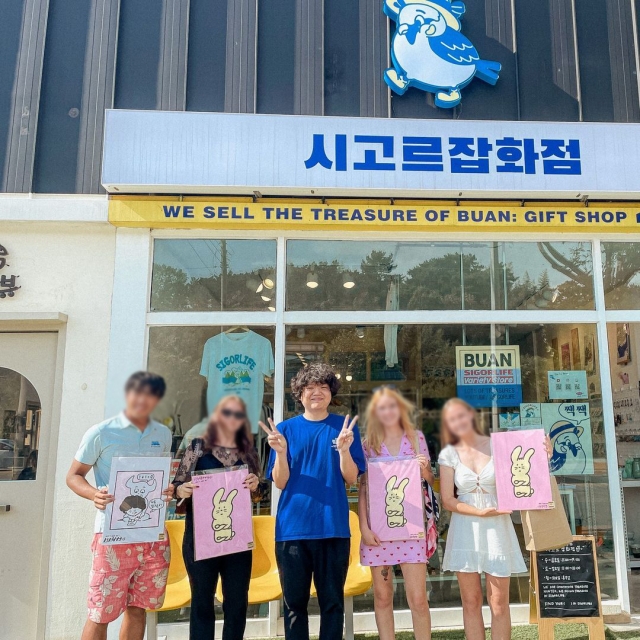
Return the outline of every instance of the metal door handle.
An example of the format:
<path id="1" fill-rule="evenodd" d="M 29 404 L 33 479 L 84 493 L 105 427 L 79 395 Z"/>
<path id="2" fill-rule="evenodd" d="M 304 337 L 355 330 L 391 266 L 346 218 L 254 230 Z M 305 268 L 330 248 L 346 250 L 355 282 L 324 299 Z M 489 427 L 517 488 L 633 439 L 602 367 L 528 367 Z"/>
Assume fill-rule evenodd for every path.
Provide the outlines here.
<path id="1" fill-rule="evenodd" d="M 0 504 L 0 513 L 5 512 L 9 512 L 11 508 L 11 505 L 7 504 Z"/>

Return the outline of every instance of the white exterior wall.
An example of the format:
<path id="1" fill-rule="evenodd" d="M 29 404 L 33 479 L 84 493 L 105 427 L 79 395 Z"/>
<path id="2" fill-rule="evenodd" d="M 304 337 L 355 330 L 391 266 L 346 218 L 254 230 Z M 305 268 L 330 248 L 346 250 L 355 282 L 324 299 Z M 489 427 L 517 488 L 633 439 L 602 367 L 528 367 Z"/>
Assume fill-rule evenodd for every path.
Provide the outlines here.
<path id="1" fill-rule="evenodd" d="M 90 548 L 95 510 L 90 503 L 77 497 L 66 487 L 65 476 L 83 434 L 90 426 L 104 418 L 116 230 L 107 223 L 107 201 L 105 197 L 82 198 L 66 197 L 19 198 L 0 197 L 0 242 L 10 253 L 11 273 L 18 274 L 21 288 L 14 297 L 0 300 L 0 320 L 3 313 L 60 312 L 69 316 L 64 339 L 64 362 L 57 362 L 57 371 L 62 374 L 59 433 L 55 463 L 50 465 L 47 491 L 53 491 L 54 516 L 52 525 L 50 567 L 43 567 L 43 575 L 49 574 L 46 640 L 75 640 L 79 638 L 86 615 L 86 594 L 90 564 Z M 73 222 L 82 218 L 93 222 Z M 32 221 L 40 219 L 61 221 Z"/>

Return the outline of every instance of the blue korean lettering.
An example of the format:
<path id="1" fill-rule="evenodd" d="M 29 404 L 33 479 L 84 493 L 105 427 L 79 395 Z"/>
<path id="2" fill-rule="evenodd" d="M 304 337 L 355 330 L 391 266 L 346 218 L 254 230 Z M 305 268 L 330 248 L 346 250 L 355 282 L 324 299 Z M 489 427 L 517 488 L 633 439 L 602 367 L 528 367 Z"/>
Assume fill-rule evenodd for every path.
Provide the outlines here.
<path id="1" fill-rule="evenodd" d="M 396 166 L 394 162 L 379 162 L 377 154 L 379 149 L 373 149 L 369 148 L 364 150 L 364 162 L 354 162 L 354 170 L 391 171 L 395 170 Z M 376 145 L 382 145 L 382 158 L 394 158 L 394 140 L 393 136 L 380 136 L 356 135 L 354 138 L 355 143 L 359 144 Z"/>
<path id="2" fill-rule="evenodd" d="M 516 139 L 512 137 L 506 137 L 495 141 L 497 159 L 503 164 L 497 164 L 497 172 L 507 172 L 531 174 L 536 174 L 536 162 L 539 158 L 539 154 L 535 150 L 535 143 L 533 139 Z"/>
<path id="3" fill-rule="evenodd" d="M 442 139 L 438 137 L 403 137 L 403 158 L 402 171 L 436 171 L 440 172 L 444 170 L 442 148 Z"/>
<path id="4" fill-rule="evenodd" d="M 326 169 L 332 169 L 334 162 L 328 157 L 325 146 L 325 134 L 314 134 L 312 150 L 310 157 L 304 163 L 306 168 L 310 169 L 318 165 Z M 343 134 L 337 134 L 335 137 L 335 171 L 347 171 L 347 136 Z"/>
<path id="5" fill-rule="evenodd" d="M 579 140 L 571 140 L 541 139 L 544 174 L 556 175 L 581 175 L 580 145 Z"/>
<path id="6" fill-rule="evenodd" d="M 487 138 L 478 138 L 476 147 L 476 139 L 472 138 L 462 138 L 453 137 L 449 138 L 450 147 L 449 152 L 451 160 L 451 173 L 489 173 L 489 153 L 493 148 Z"/>

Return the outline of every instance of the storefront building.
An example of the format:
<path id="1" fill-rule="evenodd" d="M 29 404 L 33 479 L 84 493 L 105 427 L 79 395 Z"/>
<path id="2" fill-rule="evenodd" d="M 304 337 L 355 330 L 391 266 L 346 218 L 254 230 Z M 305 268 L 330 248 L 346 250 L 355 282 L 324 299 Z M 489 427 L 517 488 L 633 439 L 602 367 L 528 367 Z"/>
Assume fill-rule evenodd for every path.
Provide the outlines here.
<path id="1" fill-rule="evenodd" d="M 218 396 L 230 390 L 250 393 L 254 415 L 282 420 L 297 411 L 288 381 L 304 364 L 322 360 L 335 366 L 343 384 L 336 412 L 362 415 L 371 390 L 388 383 L 414 402 L 433 460 L 438 459 L 440 407 L 455 394 L 474 399 L 487 431 L 545 426 L 554 439 L 554 468 L 572 530 L 596 536 L 605 615 L 622 621 L 636 608 L 640 543 L 640 309 L 640 91 L 637 80 L 638 24 L 633 0 L 468 2 L 461 29 L 483 57 L 502 64 L 495 87 L 488 66 L 457 93 L 392 85 L 400 60 L 391 57 L 397 20 L 383 0 L 157 0 L 11 0 L 0 60 L 0 162 L 3 194 L 0 198 L 0 491 L 3 554 L 0 614 L 14 638 L 77 638 L 84 617 L 93 509 L 66 489 L 64 477 L 84 430 L 121 409 L 123 382 L 132 371 L 146 367 L 167 377 L 168 392 L 156 416 L 174 430 L 176 450 L 186 432 L 201 422 Z M 456 579 L 441 568 L 449 518 L 442 514 L 438 552 L 430 564 L 428 588 L 435 626 L 460 625 L 463 617 Z M 468 388 L 468 368 L 496 376 L 486 352 L 518 354 L 505 374 L 504 395 Z M 248 635 L 265 638 L 282 632 L 279 602 L 250 606 Z M 529 575 L 511 581 L 513 621 L 528 621 Z M 160 614 L 161 634 L 172 640 L 187 638 L 188 610 Z M 371 592 L 355 598 L 355 630 L 375 630 Z M 394 602 L 399 630 L 411 624 L 401 576 L 397 576 Z M 276 513 L 278 497 L 267 492 L 255 512 Z M 256 428 L 256 444 L 263 462 L 268 452 Z M 347 488 L 353 511 L 358 509 L 356 490 Z M 423 8 L 448 2 L 417 2 Z M 15 554 L 16 544 L 32 552 Z"/>

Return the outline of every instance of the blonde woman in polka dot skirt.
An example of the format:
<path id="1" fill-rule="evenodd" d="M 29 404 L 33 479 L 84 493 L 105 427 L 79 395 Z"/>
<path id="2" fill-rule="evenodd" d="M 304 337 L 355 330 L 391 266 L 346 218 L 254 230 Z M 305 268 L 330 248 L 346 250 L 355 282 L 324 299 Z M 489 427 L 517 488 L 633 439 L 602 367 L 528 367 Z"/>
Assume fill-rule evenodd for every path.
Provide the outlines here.
<path id="1" fill-rule="evenodd" d="M 386 542 L 381 542 L 370 529 L 367 514 L 367 481 L 364 475 L 360 483 L 359 511 L 362 540 L 360 551 L 362 565 L 371 567 L 373 577 L 374 599 L 374 609 L 380 640 L 393 640 L 395 636 L 393 609 L 393 566 L 400 565 L 403 574 L 407 599 L 412 615 L 415 640 L 431 640 L 431 621 L 426 589 L 428 548 L 437 543 L 427 535 L 427 539 Z M 363 445 L 366 459 L 385 457 L 414 456 L 419 460 L 423 478 L 432 485 L 433 479 L 427 446 L 423 434 L 417 431 L 412 420 L 415 409 L 395 388 L 385 386 L 375 391 L 367 409 L 366 436 Z"/>

